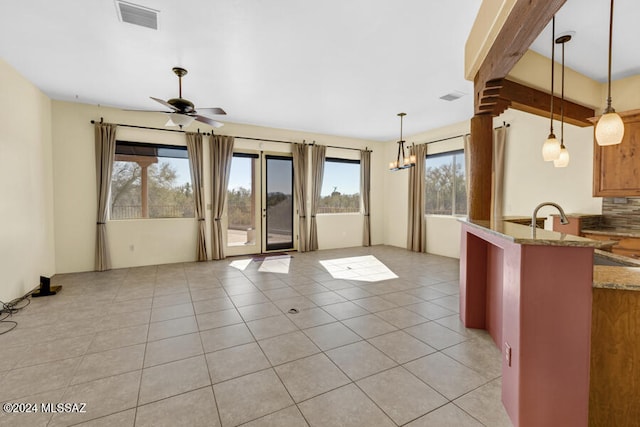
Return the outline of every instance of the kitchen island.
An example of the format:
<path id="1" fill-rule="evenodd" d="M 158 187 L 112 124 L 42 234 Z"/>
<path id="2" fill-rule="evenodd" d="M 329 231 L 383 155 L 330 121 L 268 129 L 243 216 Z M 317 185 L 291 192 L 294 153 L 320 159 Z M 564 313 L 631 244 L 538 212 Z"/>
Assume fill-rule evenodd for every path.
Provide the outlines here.
<path id="1" fill-rule="evenodd" d="M 593 271 L 593 250 L 612 243 L 589 239 L 502 221 L 462 221 L 460 264 L 460 317 L 466 327 L 486 329 L 502 353 L 502 401 L 514 426 L 587 426 L 589 418 L 589 384 Z"/>

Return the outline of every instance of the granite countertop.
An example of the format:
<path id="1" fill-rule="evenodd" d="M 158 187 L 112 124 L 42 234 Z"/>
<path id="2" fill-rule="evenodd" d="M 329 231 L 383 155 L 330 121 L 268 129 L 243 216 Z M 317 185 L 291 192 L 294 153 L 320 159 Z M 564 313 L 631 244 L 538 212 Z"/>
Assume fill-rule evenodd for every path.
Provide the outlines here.
<path id="1" fill-rule="evenodd" d="M 602 235 L 606 235 L 622 237 L 640 237 L 640 230 L 631 229 L 613 228 L 608 228 L 602 227 L 597 229 L 582 229 L 581 232 L 584 233 L 588 233 Z"/>
<path id="2" fill-rule="evenodd" d="M 640 267 L 628 267 L 604 266 L 596 265 L 594 267 L 593 288 L 623 290 L 636 291 L 640 291 Z"/>
<path id="3" fill-rule="evenodd" d="M 595 250 L 593 255 L 597 257 L 613 263 L 612 266 L 635 267 L 640 267 L 640 259 L 638 259 L 618 254 L 608 251 L 596 249 Z M 611 265 L 609 264 L 602 264 L 605 265 Z"/>
<path id="4" fill-rule="evenodd" d="M 490 221 L 470 220 L 462 218 L 458 220 L 469 225 L 489 232 L 497 236 L 505 238 L 515 243 L 529 245 L 565 246 L 580 247 L 591 247 L 598 248 L 610 246 L 616 242 L 610 241 L 598 241 L 586 238 L 553 231 L 541 229 L 533 229 L 527 225 L 516 224 L 508 221 Z"/>

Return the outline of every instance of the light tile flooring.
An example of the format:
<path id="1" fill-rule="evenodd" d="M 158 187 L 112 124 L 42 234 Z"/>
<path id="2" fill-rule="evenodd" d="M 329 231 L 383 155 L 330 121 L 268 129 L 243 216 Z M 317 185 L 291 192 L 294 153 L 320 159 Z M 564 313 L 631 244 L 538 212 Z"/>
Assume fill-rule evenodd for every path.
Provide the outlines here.
<path id="1" fill-rule="evenodd" d="M 260 272 L 260 262 L 251 262 L 243 272 L 228 265 L 235 259 L 213 262 L 177 264 L 55 276 L 52 283 L 64 286 L 60 295 L 33 300 L 30 306 L 12 318 L 18 322 L 17 329 L 0 337 L 0 402 L 86 402 L 86 413 L 56 413 L 0 414 L 0 426 L 47 426 L 81 425 L 102 426 L 300 426 L 511 426 L 500 401 L 500 353 L 484 331 L 464 329 L 458 317 L 458 260 L 412 252 L 381 246 L 292 254 L 289 275 Z M 318 262 L 324 260 L 373 254 L 400 277 L 380 282 L 362 282 L 334 279 Z M 300 309 L 298 314 L 287 314 L 293 307 Z"/>

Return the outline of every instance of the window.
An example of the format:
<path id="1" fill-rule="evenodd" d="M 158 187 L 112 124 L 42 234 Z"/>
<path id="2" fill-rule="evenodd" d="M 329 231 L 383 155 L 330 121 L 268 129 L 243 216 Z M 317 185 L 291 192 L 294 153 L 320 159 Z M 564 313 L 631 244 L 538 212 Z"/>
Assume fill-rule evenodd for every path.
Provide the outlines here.
<path id="1" fill-rule="evenodd" d="M 258 162 L 258 154 L 234 153 L 231 164 L 227 193 L 227 213 L 228 217 L 227 238 L 227 246 L 256 245 L 256 238 L 255 234 L 256 226 L 256 209 L 259 209 L 256 191 L 256 174 Z"/>
<path id="2" fill-rule="evenodd" d="M 454 151 L 426 156 L 425 171 L 425 214 L 456 215 L 466 215 L 467 211 L 466 186 L 465 179 L 465 163 L 463 150 Z"/>
<path id="3" fill-rule="evenodd" d="M 334 158 L 325 158 L 323 182 L 318 208 L 318 214 L 337 213 L 355 213 L 360 212 L 360 161 Z"/>
<path id="4" fill-rule="evenodd" d="M 187 147 L 117 141 L 115 158 L 112 172 L 110 206 L 110 220 L 146 218 L 194 218 L 194 204 Z"/>

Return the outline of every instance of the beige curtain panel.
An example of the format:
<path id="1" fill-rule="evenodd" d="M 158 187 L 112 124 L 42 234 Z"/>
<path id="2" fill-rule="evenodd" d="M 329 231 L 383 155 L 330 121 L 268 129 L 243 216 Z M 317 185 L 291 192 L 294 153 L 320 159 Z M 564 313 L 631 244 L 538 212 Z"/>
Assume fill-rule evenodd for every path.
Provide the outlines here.
<path id="1" fill-rule="evenodd" d="M 494 220 L 502 220 L 504 213 L 503 207 L 504 203 L 504 190 L 505 160 L 507 133 L 507 127 L 500 127 L 494 130 L 492 146 L 492 176 L 491 189 L 492 193 L 491 198 L 491 218 Z M 471 156 L 470 144 L 472 143 L 471 136 L 467 134 L 463 136 L 464 143 L 465 165 L 465 178 L 468 182 L 470 175 L 469 169 L 472 161 Z M 469 184 L 466 185 L 467 193 L 467 208 L 469 205 Z"/>
<path id="2" fill-rule="evenodd" d="M 309 250 L 313 251 L 318 249 L 317 225 L 316 218 L 322 185 L 324 170 L 324 166 L 326 150 L 326 146 L 318 145 L 312 145 L 312 154 L 311 173 L 312 177 L 311 198 L 310 208 L 311 222 L 309 238 Z"/>
<path id="3" fill-rule="evenodd" d="M 222 222 L 232 159 L 233 155 L 234 138 L 230 136 L 216 135 L 211 135 L 210 141 L 211 145 L 210 155 L 211 161 L 212 202 L 212 213 L 213 217 L 212 226 L 212 259 L 217 260 L 225 258 Z"/>
<path id="4" fill-rule="evenodd" d="M 293 143 L 292 146 L 294 175 L 294 188 L 298 209 L 298 252 L 306 252 L 309 250 L 307 224 L 307 211 L 306 207 L 307 195 L 307 181 L 308 149 L 306 144 Z"/>
<path id="5" fill-rule="evenodd" d="M 494 130 L 493 141 L 492 172 L 492 194 L 491 217 L 495 220 L 502 220 L 504 214 L 503 210 L 504 200 L 504 195 L 505 153 L 507 133 L 507 128 L 503 126 Z"/>
<path id="6" fill-rule="evenodd" d="M 108 215 L 108 207 L 110 195 L 110 189 L 113 163 L 115 158 L 116 136 L 117 125 L 104 123 L 95 123 L 95 145 L 96 167 L 97 197 L 97 230 L 96 243 L 95 266 L 96 271 L 103 271 L 111 269 L 111 264 L 106 229 L 106 223 Z"/>
<path id="7" fill-rule="evenodd" d="M 361 181 L 360 179 L 361 186 L 360 190 L 363 209 L 363 246 L 367 247 L 371 245 L 370 216 L 370 184 L 371 152 L 367 150 L 361 150 L 361 162 L 360 166 L 361 174 Z"/>
<path id="8" fill-rule="evenodd" d="M 425 207 L 425 160 L 427 148 L 427 144 L 419 144 L 410 148 L 410 154 L 415 154 L 416 160 L 416 165 L 409 169 L 408 233 L 407 240 L 407 249 L 417 252 L 426 252 L 426 230 Z"/>
<path id="9" fill-rule="evenodd" d="M 195 208 L 195 215 L 198 222 L 198 231 L 196 247 L 196 257 L 197 261 L 207 261 L 206 238 L 205 209 L 203 175 L 203 135 L 199 133 L 186 132 L 186 141 L 189 157 L 189 161 Z"/>

